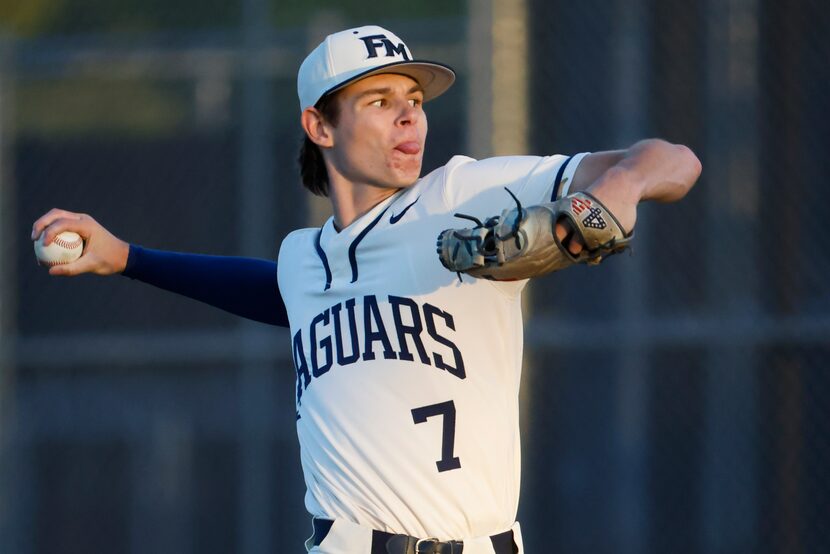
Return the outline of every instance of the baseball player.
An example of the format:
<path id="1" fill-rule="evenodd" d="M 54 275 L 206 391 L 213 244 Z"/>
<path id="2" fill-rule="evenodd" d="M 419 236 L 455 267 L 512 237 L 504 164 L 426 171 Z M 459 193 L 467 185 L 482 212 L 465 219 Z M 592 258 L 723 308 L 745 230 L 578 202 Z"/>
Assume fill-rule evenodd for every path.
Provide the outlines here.
<path id="1" fill-rule="evenodd" d="M 295 230 L 282 241 L 277 262 L 162 252 L 122 242 L 86 215 L 54 209 L 35 222 L 32 236 L 48 242 L 61 231 L 74 230 L 87 240 L 84 255 L 73 263 L 49 269 L 55 275 L 120 273 L 266 323 L 289 327 L 296 375 L 296 422 L 313 532 L 305 547 L 312 553 L 403 554 L 427 553 L 508 554 L 523 551 L 517 512 L 520 479 L 519 390 L 522 350 L 521 293 L 529 278 L 582 262 L 594 262 L 624 247 L 631 238 L 640 200 L 679 201 L 699 177 L 700 163 L 688 148 L 658 140 L 640 141 L 626 150 L 564 156 L 515 156 L 476 160 L 459 155 L 426 176 L 419 176 L 428 125 L 423 103 L 444 93 L 455 80 L 453 70 L 440 63 L 417 60 L 399 36 L 375 25 L 330 34 L 304 61 L 297 77 L 304 138 L 300 159 L 303 183 L 311 192 L 329 197 L 334 215 L 320 228 Z"/>

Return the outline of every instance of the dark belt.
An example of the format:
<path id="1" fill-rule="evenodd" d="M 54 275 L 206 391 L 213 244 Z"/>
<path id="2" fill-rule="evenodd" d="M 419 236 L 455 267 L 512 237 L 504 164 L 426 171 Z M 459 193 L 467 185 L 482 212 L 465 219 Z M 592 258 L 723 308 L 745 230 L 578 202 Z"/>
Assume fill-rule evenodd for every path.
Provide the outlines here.
<path id="1" fill-rule="evenodd" d="M 393 534 L 373 529 L 371 554 L 463 554 L 463 541 L 439 541 L 435 539 L 422 539 L 402 534 Z M 515 543 L 512 530 L 510 530 L 490 537 L 494 550 L 496 554 L 518 554 L 518 548 Z M 313 545 L 318 547 L 328 534 L 333 524 L 332 520 L 314 518 L 313 523 L 314 530 Z"/>

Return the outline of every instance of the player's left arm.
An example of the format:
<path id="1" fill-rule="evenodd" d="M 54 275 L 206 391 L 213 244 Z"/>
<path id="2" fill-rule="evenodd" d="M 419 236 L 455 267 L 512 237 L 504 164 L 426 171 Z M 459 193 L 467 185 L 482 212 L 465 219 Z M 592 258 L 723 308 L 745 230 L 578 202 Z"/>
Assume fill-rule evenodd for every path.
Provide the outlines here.
<path id="1" fill-rule="evenodd" d="M 688 147 L 657 139 L 648 139 L 637 142 L 625 150 L 599 152 L 588 155 L 581 161 L 568 190 L 569 193 L 580 191 L 589 192 L 599 199 L 616 217 L 625 230 L 633 231 L 636 221 L 638 204 L 643 201 L 674 202 L 683 198 L 697 181 L 702 169 L 699 159 Z M 561 241 L 567 236 L 568 229 L 558 223 L 556 231 Z M 570 244 L 569 249 L 576 254 L 581 248 L 580 244 Z"/>
<path id="2" fill-rule="evenodd" d="M 599 263 L 602 258 L 625 249 L 633 236 L 639 202 L 647 200 L 671 202 L 682 199 L 698 179 L 702 165 L 689 148 L 657 139 L 639 141 L 626 150 L 601 152 L 581 157 L 569 182 L 563 177 L 558 184 L 558 201 L 520 208 L 520 200 L 515 199 L 517 206 L 468 229 L 447 229 L 439 235 L 436 246 L 440 261 L 449 270 L 496 281 L 518 282 L 563 269 L 577 263 Z M 555 238 L 550 233 L 552 222 L 555 227 Z M 567 166 L 563 164 L 558 171 L 560 175 Z"/>

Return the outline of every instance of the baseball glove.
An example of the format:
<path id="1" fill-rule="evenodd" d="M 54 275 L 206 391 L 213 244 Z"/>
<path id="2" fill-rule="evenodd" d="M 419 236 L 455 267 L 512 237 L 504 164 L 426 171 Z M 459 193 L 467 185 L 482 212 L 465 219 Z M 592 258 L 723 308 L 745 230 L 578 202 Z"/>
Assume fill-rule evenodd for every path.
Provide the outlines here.
<path id="1" fill-rule="evenodd" d="M 589 193 L 575 192 L 555 202 L 523 208 L 514 194 L 508 190 L 516 203 L 516 208 L 504 210 L 501 215 L 492 217 L 483 222 L 474 217 L 461 214 L 454 215 L 476 222 L 476 227 L 444 230 L 438 237 L 437 250 L 441 263 L 451 271 L 468 274 L 474 277 L 502 281 L 519 280 L 542 275 L 577 264 L 598 264 L 606 257 L 626 249 L 633 238 L 633 231 L 626 232 L 615 217 L 602 203 Z M 579 236 L 584 246 L 579 255 L 574 255 L 558 240 L 555 230 L 556 223 L 563 220 L 569 221 L 574 234 Z"/>

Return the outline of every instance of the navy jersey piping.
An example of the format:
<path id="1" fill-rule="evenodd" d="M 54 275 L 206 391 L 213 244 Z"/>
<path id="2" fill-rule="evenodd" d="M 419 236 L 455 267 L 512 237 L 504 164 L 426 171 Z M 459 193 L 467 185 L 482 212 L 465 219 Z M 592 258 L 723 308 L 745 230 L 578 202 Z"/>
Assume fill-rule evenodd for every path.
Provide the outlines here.
<path id="1" fill-rule="evenodd" d="M 323 249 L 322 249 L 320 241 L 322 232 L 322 227 L 318 232 L 315 239 L 315 248 L 324 268 L 326 277 L 326 283 L 324 289 L 324 291 L 328 290 L 331 287 L 332 277 L 331 271 L 328 262 L 327 258 Z"/>
<path id="2" fill-rule="evenodd" d="M 373 221 L 366 226 L 354 240 L 349 247 L 348 255 L 352 271 L 352 283 L 356 282 L 358 278 L 358 267 L 356 257 L 356 250 L 358 245 L 373 227 L 382 219 L 389 207 L 388 205 Z"/>
<path id="3" fill-rule="evenodd" d="M 554 203 L 557 199 L 562 178 L 564 174 L 566 168 L 569 163 L 573 158 L 571 155 L 568 159 L 563 162 L 558 171 L 555 180 L 551 197 L 550 201 Z"/>

